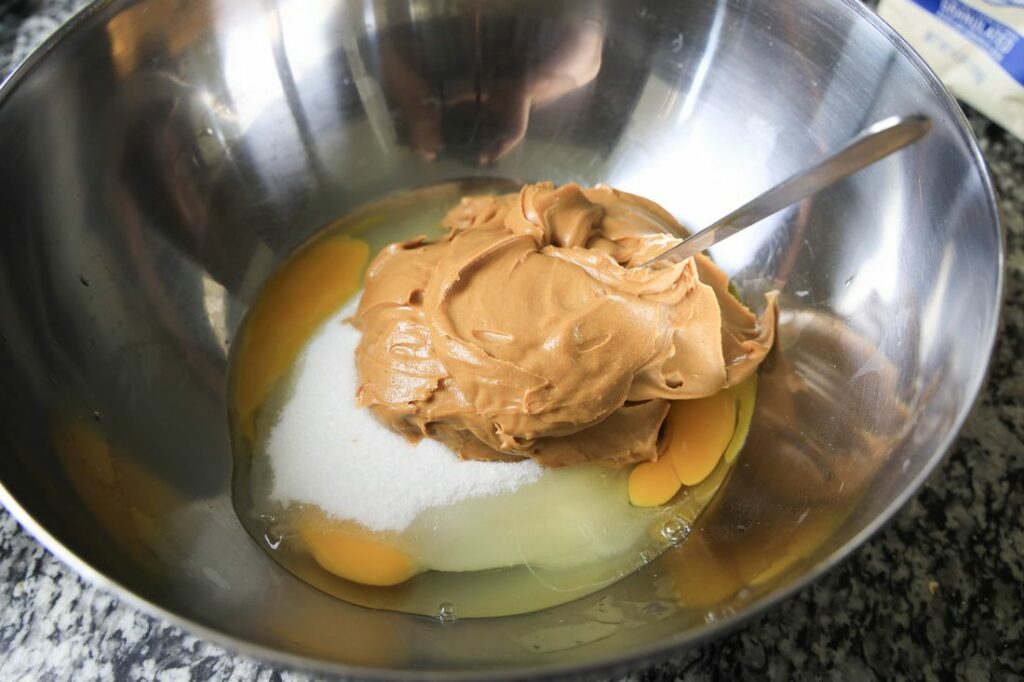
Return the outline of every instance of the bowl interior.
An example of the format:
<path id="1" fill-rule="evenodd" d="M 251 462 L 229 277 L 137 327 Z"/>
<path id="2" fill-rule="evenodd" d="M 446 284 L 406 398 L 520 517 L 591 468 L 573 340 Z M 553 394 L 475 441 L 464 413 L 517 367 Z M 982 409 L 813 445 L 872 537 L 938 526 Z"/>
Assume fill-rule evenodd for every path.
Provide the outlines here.
<path id="1" fill-rule="evenodd" d="M 714 633 L 775 600 L 835 562 L 887 518 L 939 461 L 975 398 L 986 368 L 998 312 L 1002 242 L 986 175 L 956 107 L 915 57 L 860 5 L 825 0 L 664 2 L 486 3 L 432 1 L 341 3 L 147 0 L 99 3 L 9 82 L 0 97 L 0 314 L 4 323 L 0 355 L 0 475 L 5 503 L 60 555 L 167 613 L 269 654 L 364 672 L 508 673 L 615 665 Z M 930 115 L 935 126 L 925 140 L 712 250 L 752 304 L 773 287 L 783 291 L 778 346 L 763 372 L 751 437 L 733 477 L 682 547 L 594 596 L 537 614 L 442 625 L 423 618 L 365 610 L 325 596 L 284 572 L 245 534 L 231 507 L 225 379 L 230 344 L 252 296 L 290 250 L 335 218 L 399 190 L 438 184 L 453 196 L 483 177 L 608 184 L 655 199 L 691 226 L 704 225 L 888 115 Z M 721 584 L 686 585 L 686 568 L 702 562 L 722 576 Z M 552 72 L 562 84 L 546 95 L 529 90 Z M 494 163 L 479 163 L 494 148 L 506 153 Z"/>

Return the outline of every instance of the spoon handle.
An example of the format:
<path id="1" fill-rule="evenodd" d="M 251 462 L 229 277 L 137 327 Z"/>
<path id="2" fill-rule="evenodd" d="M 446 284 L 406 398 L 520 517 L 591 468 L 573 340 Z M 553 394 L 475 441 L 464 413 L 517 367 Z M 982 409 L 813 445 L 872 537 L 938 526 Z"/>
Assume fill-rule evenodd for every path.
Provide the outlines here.
<path id="1" fill-rule="evenodd" d="M 786 207 L 827 187 L 919 139 L 931 128 L 931 121 L 925 116 L 913 115 L 904 117 L 895 116 L 879 121 L 862 131 L 841 149 L 812 166 L 794 175 L 700 231 L 689 236 L 679 244 L 641 265 L 645 267 L 669 257 L 677 261 L 696 254 Z"/>

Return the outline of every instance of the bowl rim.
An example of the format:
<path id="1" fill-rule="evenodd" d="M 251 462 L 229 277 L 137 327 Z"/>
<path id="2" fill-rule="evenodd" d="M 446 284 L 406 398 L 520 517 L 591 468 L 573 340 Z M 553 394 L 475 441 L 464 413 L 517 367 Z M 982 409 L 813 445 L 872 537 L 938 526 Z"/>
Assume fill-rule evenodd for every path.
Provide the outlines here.
<path id="1" fill-rule="evenodd" d="M 177 614 L 139 595 L 126 586 L 90 565 L 37 522 L 0 481 L 0 503 L 37 542 L 86 581 L 151 617 L 160 619 L 194 636 L 224 648 L 229 653 L 251 657 L 267 664 L 288 666 L 292 670 L 331 674 L 350 678 L 380 680 L 446 680 L 581 679 L 622 674 L 665 661 L 678 652 L 717 639 L 754 620 L 813 583 L 848 558 L 888 524 L 950 454 L 966 422 L 982 399 L 981 391 L 988 382 L 1003 312 L 1006 238 L 992 178 L 985 159 L 962 109 L 940 79 L 907 41 L 861 0 L 816 0 L 839 11 L 851 11 L 888 40 L 926 80 L 937 101 L 949 115 L 979 174 L 991 222 L 998 234 L 997 271 L 994 302 L 996 310 L 989 328 L 983 330 L 983 343 L 986 353 L 984 368 L 970 382 L 967 393 L 973 397 L 959 410 L 947 435 L 916 477 L 863 529 L 789 585 L 754 602 L 740 612 L 728 616 L 694 633 L 661 639 L 625 655 L 603 657 L 582 665 L 560 664 L 519 668 L 502 671 L 417 670 L 361 667 L 287 652 L 247 640 Z M 94 0 L 79 8 L 0 82 L 0 108 L 37 65 L 69 35 L 112 7 L 146 0 Z"/>

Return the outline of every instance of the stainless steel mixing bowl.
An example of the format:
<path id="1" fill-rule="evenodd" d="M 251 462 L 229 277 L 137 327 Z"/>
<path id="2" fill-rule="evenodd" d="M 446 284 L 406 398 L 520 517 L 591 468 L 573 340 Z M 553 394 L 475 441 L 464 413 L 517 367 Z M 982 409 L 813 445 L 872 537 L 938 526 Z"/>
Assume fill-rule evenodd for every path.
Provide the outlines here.
<path id="1" fill-rule="evenodd" d="M 5 84 L 0 99 L 1 500 L 41 542 L 79 571 L 148 610 L 243 651 L 300 665 L 356 674 L 441 677 L 622 670 L 715 634 L 774 603 L 838 562 L 889 518 L 942 460 L 982 385 L 997 323 L 1002 267 L 1001 237 L 990 182 L 960 111 L 920 60 L 878 19 L 853 0 L 601 2 L 307 2 L 300 0 L 145 0 L 98 2 L 50 41 Z M 283 572 L 243 531 L 228 500 L 231 465 L 225 407 L 225 370 L 232 337 L 260 285 L 290 250 L 332 219 L 397 190 L 459 179 L 489 177 L 606 183 L 650 196 L 693 225 L 703 224 L 833 148 L 876 119 L 913 112 L 929 115 L 936 125 L 925 140 L 714 251 L 751 302 L 773 286 L 784 291 L 777 351 L 764 369 L 750 445 L 729 482 L 682 547 L 590 598 L 529 616 L 447 623 L 362 609 L 328 597 Z M 686 586 L 686 570 L 729 579 Z"/>

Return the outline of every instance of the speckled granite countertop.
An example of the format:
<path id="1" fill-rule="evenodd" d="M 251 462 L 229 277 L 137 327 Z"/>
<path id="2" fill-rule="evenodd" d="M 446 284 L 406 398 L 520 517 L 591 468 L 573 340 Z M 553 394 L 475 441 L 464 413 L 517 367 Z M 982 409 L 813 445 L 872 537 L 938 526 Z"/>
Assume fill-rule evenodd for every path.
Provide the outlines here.
<path id="1" fill-rule="evenodd" d="M 985 394 L 949 460 L 888 528 L 826 577 L 733 635 L 685 654 L 661 666 L 630 676 L 632 680 L 771 678 L 894 679 L 1024 679 L 1024 358 L 1020 351 L 1024 344 L 1024 145 L 981 116 L 967 112 L 994 176 L 1005 223 L 1008 247 L 1004 327 Z M 0 508 L 0 679 L 304 680 L 308 677 L 229 653 L 139 611 L 83 581 L 43 549 Z M 81 4 L 80 0 L 0 0 L 0 78 Z"/>

